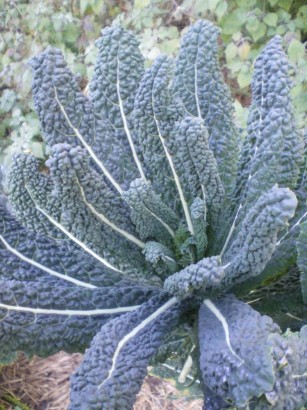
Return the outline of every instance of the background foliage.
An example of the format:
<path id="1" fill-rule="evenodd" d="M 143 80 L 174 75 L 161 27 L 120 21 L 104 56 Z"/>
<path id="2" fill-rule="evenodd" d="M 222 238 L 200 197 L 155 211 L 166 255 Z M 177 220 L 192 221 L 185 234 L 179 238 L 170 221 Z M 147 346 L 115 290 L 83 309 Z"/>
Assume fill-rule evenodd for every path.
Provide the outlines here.
<path id="1" fill-rule="evenodd" d="M 224 74 L 235 98 L 236 119 L 239 125 L 243 127 L 246 121 L 247 111 L 244 107 L 249 104 L 250 96 L 249 85 L 253 69 L 253 61 L 270 38 L 277 34 L 283 37 L 288 56 L 293 65 L 293 73 L 294 87 L 292 91 L 298 124 L 302 128 L 307 107 L 307 98 L 303 91 L 306 86 L 307 73 L 304 69 L 305 58 L 304 54 L 307 26 L 307 7 L 302 0 L 113 0 L 0 0 L 0 162 L 7 164 L 12 153 L 22 149 L 30 149 L 37 157 L 43 157 L 46 153 L 40 135 L 38 120 L 33 110 L 31 96 L 31 76 L 27 63 L 28 59 L 50 45 L 61 49 L 70 67 L 79 79 L 81 85 L 84 89 L 92 74 L 96 53 L 94 41 L 98 36 L 101 28 L 111 24 L 120 24 L 125 28 L 131 29 L 137 34 L 141 44 L 141 50 L 149 64 L 161 53 L 176 54 L 182 29 L 200 18 L 206 18 L 214 22 L 223 29 L 221 61 Z"/>

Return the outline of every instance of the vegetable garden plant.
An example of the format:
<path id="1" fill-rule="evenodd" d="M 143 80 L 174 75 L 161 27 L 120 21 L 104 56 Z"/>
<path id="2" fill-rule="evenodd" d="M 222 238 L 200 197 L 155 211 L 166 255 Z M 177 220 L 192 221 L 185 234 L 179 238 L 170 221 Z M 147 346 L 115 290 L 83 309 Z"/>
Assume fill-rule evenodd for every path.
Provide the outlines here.
<path id="1" fill-rule="evenodd" d="M 307 285 L 306 158 L 303 138 L 295 127 L 290 97 L 289 65 L 283 51 L 280 37 L 272 38 L 256 61 L 252 83 L 252 98 L 246 135 L 242 138 L 234 123 L 231 97 L 218 66 L 218 29 L 209 21 L 197 21 L 183 36 L 176 62 L 163 54 L 145 71 L 143 58 L 133 35 L 119 27 L 106 27 L 97 43 L 98 57 L 88 97 L 81 92 L 60 51 L 50 47 L 30 62 L 33 72 L 33 97 L 43 136 L 50 149 L 50 156 L 45 163 L 28 153 L 17 154 L 4 180 L 1 198 L 0 245 L 1 262 L 0 307 L 0 362 L 12 360 L 18 351 L 45 356 L 61 350 L 73 352 L 86 350 L 83 362 L 71 379 L 71 410 L 120 410 L 131 409 L 150 364 L 158 375 L 174 370 L 182 383 L 196 379 L 204 392 L 204 409 L 299 409 L 305 405 L 307 386 L 307 336 L 306 317 Z"/>

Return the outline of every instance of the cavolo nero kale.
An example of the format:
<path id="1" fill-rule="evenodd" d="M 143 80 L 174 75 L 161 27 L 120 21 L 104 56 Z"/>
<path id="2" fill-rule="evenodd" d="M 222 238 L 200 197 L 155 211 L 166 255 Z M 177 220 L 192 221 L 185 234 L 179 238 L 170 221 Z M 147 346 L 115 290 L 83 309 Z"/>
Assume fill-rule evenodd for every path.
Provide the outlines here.
<path id="1" fill-rule="evenodd" d="M 84 361 L 71 379 L 70 410 L 131 410 L 150 364 L 157 374 L 178 377 L 185 387 L 194 380 L 204 394 L 204 409 L 211 410 L 225 408 L 291 410 L 304 407 L 307 390 L 307 348 L 306 303 L 307 299 L 306 142 L 295 127 L 290 95 L 289 64 L 283 51 L 280 37 L 273 37 L 256 60 L 252 85 L 252 96 L 246 136 L 242 137 L 234 122 L 231 97 L 218 65 L 218 28 L 208 21 L 197 21 L 183 36 L 177 60 L 161 55 L 146 71 L 136 38 L 119 27 L 106 27 L 97 43 L 98 55 L 88 97 L 83 93 L 59 50 L 50 47 L 32 60 L 34 106 L 40 120 L 43 137 L 50 148 L 50 155 L 45 164 L 27 152 L 16 155 L 3 183 L 0 206 L 0 363 L 12 360 L 18 351 L 46 356 L 61 350 L 72 352 L 85 351 Z"/>

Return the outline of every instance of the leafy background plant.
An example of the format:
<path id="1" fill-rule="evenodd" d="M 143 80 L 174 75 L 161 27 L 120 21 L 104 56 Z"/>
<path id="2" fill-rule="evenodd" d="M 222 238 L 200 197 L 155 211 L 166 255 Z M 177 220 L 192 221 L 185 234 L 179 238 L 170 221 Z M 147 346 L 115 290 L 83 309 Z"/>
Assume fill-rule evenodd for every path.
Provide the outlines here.
<path id="1" fill-rule="evenodd" d="M 224 74 L 235 98 L 236 119 L 239 126 L 244 127 L 246 123 L 247 113 L 246 105 L 250 102 L 249 84 L 253 70 L 253 61 L 270 38 L 277 34 L 283 36 L 288 56 L 293 65 L 293 79 L 295 83 L 292 93 L 298 125 L 302 129 L 307 108 L 306 83 L 304 44 L 306 38 L 307 16 L 307 7 L 302 0 L 166 0 L 120 0 L 68 0 L 64 1 L 54 0 L 0 0 L 0 91 L 0 162 L 7 164 L 13 152 L 23 149 L 30 149 L 36 156 L 43 157 L 46 153 L 40 134 L 38 120 L 33 110 L 31 95 L 31 76 L 27 63 L 28 59 L 37 54 L 49 44 L 61 49 L 69 65 L 78 77 L 83 89 L 91 77 L 96 56 L 94 41 L 98 36 L 101 28 L 113 23 L 118 23 L 136 33 L 141 43 L 140 47 L 148 65 L 161 53 L 175 55 L 178 49 L 181 30 L 199 18 L 205 18 L 215 22 L 222 30 L 221 62 Z"/>

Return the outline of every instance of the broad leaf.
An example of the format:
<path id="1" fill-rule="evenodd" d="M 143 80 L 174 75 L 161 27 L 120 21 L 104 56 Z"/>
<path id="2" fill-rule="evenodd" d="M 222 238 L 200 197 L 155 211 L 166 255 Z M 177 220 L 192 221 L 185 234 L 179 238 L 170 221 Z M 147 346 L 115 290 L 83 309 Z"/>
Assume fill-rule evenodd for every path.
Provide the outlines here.
<path id="1" fill-rule="evenodd" d="M 151 357 L 155 354 L 165 334 L 177 324 L 180 313 L 182 309 L 175 298 L 167 299 L 165 294 L 154 298 L 141 306 L 138 310 L 111 321 L 104 325 L 93 341 L 80 367 L 72 378 L 71 403 L 70 408 L 75 410 L 87 407 L 96 410 L 102 410 L 116 409 L 127 410 L 132 408 L 136 395 L 140 389 L 144 378 L 147 372 L 147 366 Z"/>
<path id="2" fill-rule="evenodd" d="M 88 345 L 103 323 L 109 320 L 112 316 L 136 309 L 141 304 L 145 302 L 158 291 L 153 288 L 143 288 L 139 286 L 128 286 L 108 287 L 93 289 L 87 289 L 77 286 L 71 286 L 58 280 L 45 278 L 32 281 L 18 281 L 10 280 L 0 281 L 0 361 L 5 361 L 8 357 L 12 357 L 18 351 L 22 351 L 30 355 L 36 354 L 42 356 L 50 355 L 61 350 L 71 352 L 82 351 Z"/>
<path id="3" fill-rule="evenodd" d="M 239 301 L 232 296 L 225 296 L 214 303 L 208 299 L 201 305 L 199 317 L 200 366 L 204 382 L 213 392 L 222 398 L 230 400 L 238 406 L 243 406 L 254 396 L 259 397 L 264 393 L 272 390 L 275 382 L 274 367 L 268 340 L 269 335 L 280 332 L 279 327 L 273 323 L 269 317 L 263 316 L 244 303 Z"/>

